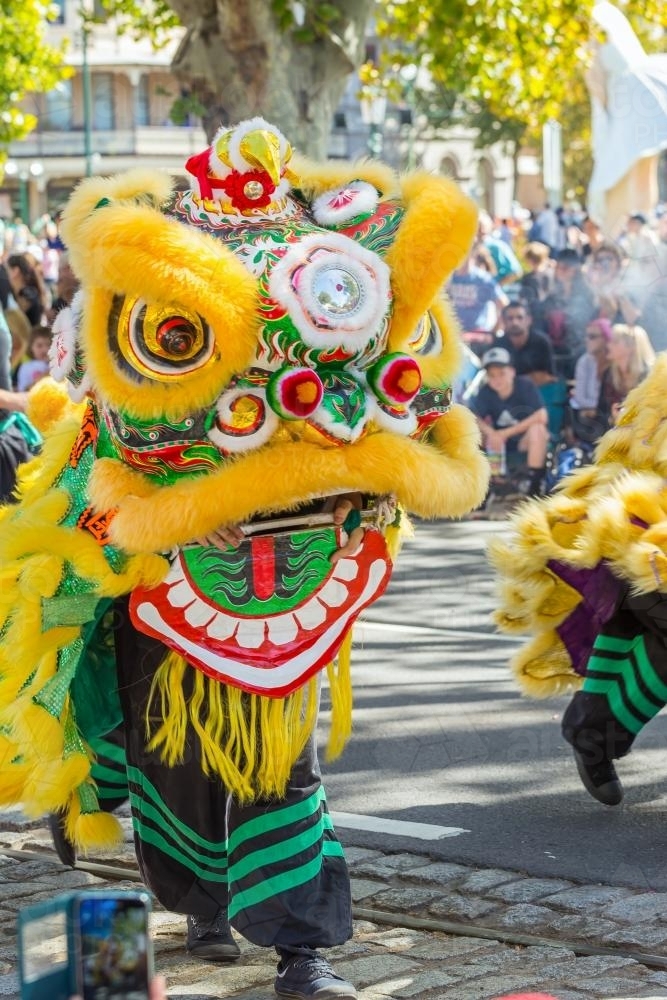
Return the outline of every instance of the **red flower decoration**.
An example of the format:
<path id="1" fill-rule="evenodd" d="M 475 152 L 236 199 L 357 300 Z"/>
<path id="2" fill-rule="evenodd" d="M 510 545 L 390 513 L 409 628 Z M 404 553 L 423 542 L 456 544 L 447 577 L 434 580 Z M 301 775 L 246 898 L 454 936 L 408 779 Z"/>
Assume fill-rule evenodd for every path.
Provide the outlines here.
<path id="1" fill-rule="evenodd" d="M 229 175 L 213 186 L 223 188 L 235 209 L 241 211 L 258 207 L 263 208 L 270 204 L 276 186 L 266 171 L 257 170 L 240 173 L 234 169 Z M 262 186 L 263 192 L 259 198 L 249 198 L 245 193 L 245 186 L 251 182 L 257 182 Z"/>

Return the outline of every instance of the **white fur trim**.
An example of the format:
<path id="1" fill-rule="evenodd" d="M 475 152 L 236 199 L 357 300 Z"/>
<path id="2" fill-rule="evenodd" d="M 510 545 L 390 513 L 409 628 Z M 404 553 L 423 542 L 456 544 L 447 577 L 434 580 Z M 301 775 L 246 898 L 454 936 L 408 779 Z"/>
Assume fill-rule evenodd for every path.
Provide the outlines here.
<path id="1" fill-rule="evenodd" d="M 72 369 L 74 365 L 76 350 L 76 331 L 71 307 L 66 307 L 60 311 L 56 317 L 52 327 L 53 334 L 48 354 L 50 374 L 57 383 L 65 380 Z"/>
<path id="2" fill-rule="evenodd" d="M 369 413 L 374 415 L 375 401 L 366 393 L 365 400 L 366 412 L 361 420 L 353 427 L 346 423 L 334 419 L 326 408 L 321 405 L 306 419 L 308 423 L 320 428 L 328 434 L 343 442 L 353 443 L 360 438 L 365 431 L 369 420 Z"/>
<path id="3" fill-rule="evenodd" d="M 238 435 L 230 434 L 215 423 L 208 432 L 209 439 L 224 453 L 241 453 L 256 449 L 268 442 L 277 429 L 279 422 L 278 417 L 269 406 L 264 390 L 256 387 L 236 386 L 225 391 L 219 398 L 216 405 L 216 409 L 222 423 L 231 423 L 233 418 L 232 406 L 235 401 L 245 396 L 257 397 L 263 405 L 263 419 L 255 431 Z"/>
<path id="4" fill-rule="evenodd" d="M 90 391 L 92 387 L 92 382 L 89 374 L 86 372 L 80 384 L 76 387 L 73 383 L 68 382 L 67 387 L 68 395 L 72 402 L 79 403 L 83 401 L 83 400 Z"/>
<path id="5" fill-rule="evenodd" d="M 305 343 L 313 348 L 323 350 L 342 348 L 351 356 L 362 356 L 370 341 L 382 332 L 391 302 L 390 276 L 389 267 L 375 254 L 370 252 L 348 237 L 333 233 L 316 233 L 306 237 L 288 249 L 287 253 L 274 267 L 269 277 L 269 294 L 286 309 Z M 357 306 L 346 313 L 334 314 L 326 312 L 318 301 L 313 290 L 315 281 L 325 279 L 334 270 L 349 272 L 359 288 L 359 301 Z"/>
<path id="6" fill-rule="evenodd" d="M 312 205 L 312 214 L 317 223 L 326 227 L 338 227 L 351 219 L 361 215 L 369 215 L 376 211 L 379 198 L 378 191 L 370 183 L 359 180 L 355 180 L 347 184 L 325 192 L 317 197 Z"/>
<path id="7" fill-rule="evenodd" d="M 375 408 L 373 415 L 373 420 L 381 429 L 406 436 L 410 436 L 417 430 L 418 424 L 416 415 L 411 408 L 406 408 L 405 415 L 398 417 L 393 416 L 388 412 L 378 403 Z"/>
<path id="8" fill-rule="evenodd" d="M 226 177 L 230 170 L 228 166 L 222 162 L 215 151 L 216 141 L 228 132 L 232 133 L 229 143 L 229 161 L 234 169 L 243 174 L 249 168 L 241 153 L 241 141 L 250 132 L 254 132 L 260 129 L 266 132 L 272 132 L 278 139 L 281 160 L 286 157 L 289 144 L 282 132 L 264 118 L 256 118 L 249 118 L 230 129 L 224 125 L 214 134 L 209 161 L 212 173 L 219 177 Z M 289 191 L 289 184 L 282 190 L 283 181 L 276 189 L 276 195 L 285 194 Z"/>

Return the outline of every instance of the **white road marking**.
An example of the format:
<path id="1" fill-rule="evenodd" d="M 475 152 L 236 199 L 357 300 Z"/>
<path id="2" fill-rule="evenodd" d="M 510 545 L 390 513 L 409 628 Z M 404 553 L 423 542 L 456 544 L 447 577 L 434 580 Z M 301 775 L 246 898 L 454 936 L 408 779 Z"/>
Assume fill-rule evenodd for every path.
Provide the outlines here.
<path id="1" fill-rule="evenodd" d="M 462 828 L 450 827 L 402 821 L 373 816 L 333 811 L 331 815 L 334 826 L 371 832 L 384 833 L 392 835 L 424 840 L 438 840 L 458 836 L 472 831 Z"/>
<path id="2" fill-rule="evenodd" d="M 401 624 L 375 621 L 360 617 L 357 622 L 359 627 L 399 633 L 424 632 L 433 634 L 446 635 L 458 638 L 476 639 L 480 638 L 498 642 L 511 643 L 516 645 L 526 640 L 527 636 L 508 636 L 493 632 L 449 628 L 445 626 L 439 627 L 414 624 Z"/>

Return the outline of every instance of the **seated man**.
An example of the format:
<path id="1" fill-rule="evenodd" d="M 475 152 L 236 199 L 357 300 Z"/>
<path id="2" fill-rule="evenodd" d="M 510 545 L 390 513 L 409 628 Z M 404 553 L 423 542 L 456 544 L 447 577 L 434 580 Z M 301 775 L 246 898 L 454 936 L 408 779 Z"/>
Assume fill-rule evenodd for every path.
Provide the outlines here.
<path id="1" fill-rule="evenodd" d="M 496 346 L 502 346 L 509 351 L 514 369 L 519 376 L 527 376 L 538 386 L 554 381 L 554 358 L 550 340 L 547 336 L 531 329 L 532 316 L 527 305 L 518 301 L 507 303 L 502 312 L 502 323 L 504 335 Z"/>
<path id="2" fill-rule="evenodd" d="M 482 386 L 472 406 L 481 430 L 484 447 L 489 453 L 505 453 L 509 471 L 522 465 L 526 466 L 526 492 L 530 495 L 540 495 L 543 487 L 548 439 L 548 415 L 538 389 L 526 376 L 517 376 L 508 351 L 500 347 L 494 347 L 485 353 L 481 361 L 487 377 L 486 385 Z"/>

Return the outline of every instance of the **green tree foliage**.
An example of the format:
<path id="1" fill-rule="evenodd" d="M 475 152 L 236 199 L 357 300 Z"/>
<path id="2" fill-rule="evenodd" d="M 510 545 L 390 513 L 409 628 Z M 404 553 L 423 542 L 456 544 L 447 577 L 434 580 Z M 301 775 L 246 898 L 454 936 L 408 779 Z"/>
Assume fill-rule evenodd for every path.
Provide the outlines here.
<path id="1" fill-rule="evenodd" d="M 583 71 L 590 59 L 591 17 L 594 0 L 456 0 L 381 0 L 377 22 L 378 32 L 402 48 L 406 59 L 406 39 L 414 57 L 427 66 L 437 82 L 483 107 L 499 119 L 518 122 L 533 131 L 550 118 L 560 119 L 573 100 L 584 96 Z M 661 0 L 629 0 L 619 3 L 648 48 L 661 45 L 660 29 L 667 29 L 667 5 Z"/>
<path id="2" fill-rule="evenodd" d="M 446 95 L 444 122 L 451 117 L 451 93 L 458 95 L 458 116 L 478 130 L 480 145 L 503 139 L 515 149 L 519 143 L 539 144 L 542 125 L 551 118 L 559 120 L 563 128 L 565 186 L 581 197 L 590 171 L 590 105 L 584 74 L 592 56 L 591 42 L 595 35 L 591 14 L 595 0 L 408 0 L 378 0 L 377 31 L 392 50 L 390 58 L 394 65 L 414 61 L 428 68 L 437 91 Z M 667 4 L 662 0 L 617 0 L 648 51 L 663 49 L 667 22 Z"/>
<path id="3" fill-rule="evenodd" d="M 0 6 L 0 109 L 0 166 L 6 156 L 5 150 L 8 143 L 26 136 L 36 124 L 35 117 L 20 110 L 18 106 L 27 93 L 44 92 L 52 89 L 67 72 L 64 66 L 64 52 L 45 43 L 44 34 L 49 14 L 53 9 L 50 4 L 39 0 L 4 0 Z"/>

